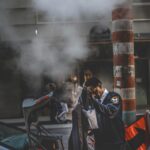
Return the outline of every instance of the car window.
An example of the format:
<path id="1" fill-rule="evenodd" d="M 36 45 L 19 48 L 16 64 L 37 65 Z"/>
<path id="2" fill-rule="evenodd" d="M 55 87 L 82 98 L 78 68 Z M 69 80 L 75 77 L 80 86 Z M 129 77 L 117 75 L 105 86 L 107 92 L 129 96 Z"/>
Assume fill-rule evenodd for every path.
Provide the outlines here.
<path id="1" fill-rule="evenodd" d="M 0 123 L 0 141 L 1 141 L 6 138 L 11 136 L 24 134 L 25 133 L 24 130 L 19 129 L 9 125 L 2 123 Z"/>
<path id="2" fill-rule="evenodd" d="M 0 143 L 0 150 L 17 150 L 12 147 L 8 145 L 1 142 Z"/>
<path id="3" fill-rule="evenodd" d="M 28 145 L 27 136 L 24 130 L 18 128 L 7 124 L 3 123 L 0 122 L 0 145 L 4 147 L 9 147 L 9 146 L 15 149 L 21 149 L 27 145 Z"/>
<path id="4" fill-rule="evenodd" d="M 0 150 L 9 150 L 9 149 L 2 146 L 0 146 Z"/>

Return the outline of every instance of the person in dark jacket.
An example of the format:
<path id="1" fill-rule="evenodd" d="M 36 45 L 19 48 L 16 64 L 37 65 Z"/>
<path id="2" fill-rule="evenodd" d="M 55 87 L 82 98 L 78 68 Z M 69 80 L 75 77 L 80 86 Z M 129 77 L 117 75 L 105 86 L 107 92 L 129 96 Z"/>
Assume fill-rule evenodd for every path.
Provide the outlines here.
<path id="1" fill-rule="evenodd" d="M 52 91 L 54 92 L 53 97 L 52 97 L 49 105 L 50 109 L 50 117 L 51 123 L 65 123 L 66 121 L 66 113 L 68 112 L 68 108 L 67 103 L 63 102 L 63 98 L 64 90 L 63 86 L 59 87 L 55 85 L 57 84 L 53 83 L 48 83 L 46 86 L 48 91 L 50 92 Z"/>
<path id="2" fill-rule="evenodd" d="M 94 77 L 92 77 L 92 78 L 86 81 L 85 86 L 87 87 L 88 95 L 90 95 L 90 100 L 91 98 L 94 107 L 96 111 L 96 114 L 98 123 L 98 127 L 97 129 L 93 129 L 93 131 L 95 139 L 95 149 L 98 150 L 123 150 L 124 148 L 125 143 L 124 134 L 124 125 L 122 119 L 122 100 L 120 95 L 115 92 L 110 92 L 105 88 L 102 86 L 102 82 L 96 78 Z"/>

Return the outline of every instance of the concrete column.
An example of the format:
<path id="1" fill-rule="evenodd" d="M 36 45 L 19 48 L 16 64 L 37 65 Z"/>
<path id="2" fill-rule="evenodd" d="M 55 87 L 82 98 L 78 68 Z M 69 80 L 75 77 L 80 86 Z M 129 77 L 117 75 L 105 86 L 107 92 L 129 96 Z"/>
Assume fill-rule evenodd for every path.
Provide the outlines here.
<path id="1" fill-rule="evenodd" d="M 123 104 L 123 117 L 124 123 L 128 125 L 136 120 L 136 106 L 135 85 L 135 72 L 134 51 L 134 39 L 133 26 L 132 9 L 130 3 L 131 2 L 127 2 L 123 4 L 118 6 L 113 10 L 112 15 L 112 33 L 113 53 L 114 73 L 114 90 L 122 96 Z"/>

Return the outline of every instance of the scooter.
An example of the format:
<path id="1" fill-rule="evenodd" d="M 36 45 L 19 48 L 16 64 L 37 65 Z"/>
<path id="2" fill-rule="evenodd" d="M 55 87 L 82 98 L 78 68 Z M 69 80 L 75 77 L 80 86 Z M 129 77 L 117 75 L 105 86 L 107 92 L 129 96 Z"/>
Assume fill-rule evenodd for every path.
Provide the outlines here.
<path id="1" fill-rule="evenodd" d="M 29 145 L 29 149 L 32 150 L 64 150 L 64 146 L 62 140 L 62 135 L 53 135 L 43 126 L 39 123 L 38 118 L 38 112 L 41 108 L 42 109 L 47 106 L 53 95 L 53 92 L 50 92 L 50 93 L 37 99 L 30 99 L 32 98 L 26 99 L 24 100 L 22 105 L 25 122 L 25 126 L 27 134 Z"/>

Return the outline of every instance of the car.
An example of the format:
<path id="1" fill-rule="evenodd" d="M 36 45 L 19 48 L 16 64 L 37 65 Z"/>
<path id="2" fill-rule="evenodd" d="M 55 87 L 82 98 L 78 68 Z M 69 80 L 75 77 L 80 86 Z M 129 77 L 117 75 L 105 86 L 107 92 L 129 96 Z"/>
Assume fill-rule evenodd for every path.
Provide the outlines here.
<path id="1" fill-rule="evenodd" d="M 45 107 L 48 102 L 48 100 L 51 96 L 53 94 L 50 94 L 35 100 L 33 99 L 25 99 L 23 102 L 23 106 L 22 106 L 24 114 L 25 122 L 25 129 L 20 128 L 6 123 L 0 122 L 0 150 L 64 150 L 64 148 L 62 140 L 62 135 L 53 135 L 43 126 L 38 121 L 37 122 L 38 118 L 37 112 L 42 109 L 41 108 Z"/>
<path id="2" fill-rule="evenodd" d="M 64 149 L 63 144 L 61 138 L 61 136 L 57 135 L 50 135 L 47 129 L 45 129 L 40 125 L 38 125 L 40 132 L 37 132 L 36 130 L 32 132 L 31 131 L 29 136 L 26 131 L 26 130 L 23 129 L 6 123 L 0 122 L 0 150 L 33 150 L 31 149 L 36 150 L 62 150 Z M 27 137 L 30 136 L 30 139 Z M 41 132 L 45 132 L 45 134 L 43 133 Z"/>
<path id="3" fill-rule="evenodd" d="M 19 149 L 23 150 L 28 149 L 27 146 L 28 148 L 28 143 L 26 131 L 22 129 L 8 124 L 1 122 L 0 123 L 0 150 L 19 150 Z"/>

